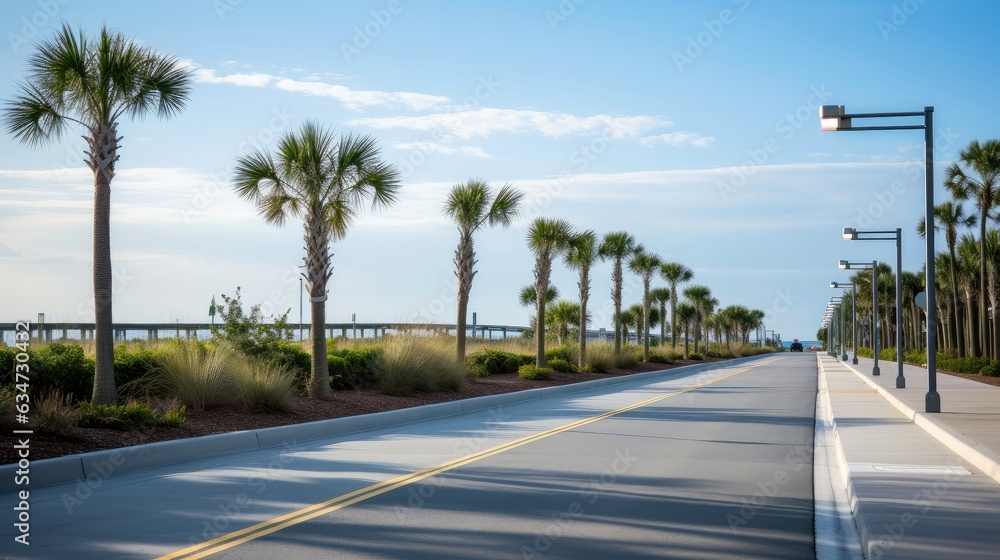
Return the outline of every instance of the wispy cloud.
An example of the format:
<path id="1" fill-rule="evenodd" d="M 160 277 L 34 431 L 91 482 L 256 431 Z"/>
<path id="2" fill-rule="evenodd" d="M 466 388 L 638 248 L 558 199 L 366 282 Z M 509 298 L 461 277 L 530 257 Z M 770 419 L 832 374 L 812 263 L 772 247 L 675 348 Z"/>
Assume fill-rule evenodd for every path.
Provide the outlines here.
<path id="1" fill-rule="evenodd" d="M 443 144 L 431 142 L 412 142 L 410 143 L 401 143 L 393 144 L 393 147 L 402 150 L 418 150 L 426 153 L 453 154 L 467 155 L 482 158 L 490 159 L 494 157 L 481 148 L 472 146 L 450 147 Z"/>
<path id="2" fill-rule="evenodd" d="M 262 88 L 272 86 L 280 90 L 335 99 L 349 109 L 360 109 L 368 107 L 400 107 L 420 111 L 438 109 L 450 103 L 451 99 L 447 97 L 421 93 L 407 92 L 390 92 L 374 90 L 360 90 L 341 85 L 326 83 L 313 76 L 304 80 L 298 80 L 266 73 L 227 73 L 219 74 L 215 70 L 203 67 L 195 62 L 187 60 L 182 62 L 190 69 L 195 82 L 213 84 L 227 84 L 241 87 Z"/>
<path id="3" fill-rule="evenodd" d="M 484 137 L 497 133 L 519 134 L 533 132 L 552 137 L 602 134 L 614 139 L 637 137 L 657 129 L 674 125 L 671 121 L 655 116 L 623 116 L 602 114 L 587 116 L 579 116 L 565 113 L 495 108 L 479 108 L 417 116 L 400 116 L 361 118 L 348 121 L 347 126 L 365 126 L 378 129 L 403 128 L 427 132 L 436 130 L 452 134 L 461 138 Z"/>
<path id="4" fill-rule="evenodd" d="M 664 144 L 676 147 L 682 147 L 689 145 L 701 148 L 709 148 L 715 141 L 714 137 L 696 133 L 682 132 L 675 132 L 643 137 L 640 141 L 641 145 L 650 146 Z"/>

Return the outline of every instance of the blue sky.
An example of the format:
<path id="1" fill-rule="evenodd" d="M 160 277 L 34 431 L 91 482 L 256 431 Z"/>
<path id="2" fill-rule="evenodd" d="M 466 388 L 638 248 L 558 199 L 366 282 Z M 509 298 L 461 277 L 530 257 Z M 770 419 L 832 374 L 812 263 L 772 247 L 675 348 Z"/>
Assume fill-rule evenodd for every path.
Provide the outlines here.
<path id="1" fill-rule="evenodd" d="M 834 280 L 847 280 L 836 260 L 894 260 L 892 243 L 848 243 L 839 236 L 841 227 L 904 230 L 904 269 L 917 270 L 923 263 L 923 246 L 914 229 L 923 211 L 923 143 L 920 131 L 841 134 L 820 132 L 816 106 L 836 103 L 858 112 L 935 110 L 937 178 L 968 141 L 992 139 L 1000 123 L 992 101 L 998 78 L 990 61 L 1000 44 L 993 26 L 999 7 L 984 2 L 931 0 L 818 2 L 739 0 L 692 2 L 406 2 L 278 2 L 217 0 L 134 3 L 54 0 L 4 3 L 0 9 L 5 54 L 0 59 L 0 100 L 12 97 L 35 41 L 51 35 L 62 20 L 96 33 L 103 23 L 187 63 L 195 79 L 190 105 L 177 118 L 122 123 L 123 147 L 113 190 L 112 238 L 116 321 L 206 321 L 210 297 L 242 287 L 246 298 L 298 318 L 297 268 L 303 255 L 300 226 L 268 227 L 230 190 L 230 166 L 251 146 L 270 147 L 276 138 L 311 118 L 342 131 L 376 135 L 386 159 L 401 166 L 404 186 L 397 206 L 362 218 L 344 240 L 336 243 L 327 320 L 454 322 L 453 253 L 458 234 L 439 212 L 450 185 L 471 177 L 519 186 L 526 194 L 525 219 L 508 230 L 485 231 L 477 237 L 478 270 L 470 305 L 481 323 L 524 325 L 530 312 L 516 304 L 517 291 L 532 280 L 532 257 L 524 242 L 525 225 L 536 215 L 559 217 L 599 233 L 625 229 L 661 257 L 688 265 L 724 306 L 738 303 L 767 311 L 767 325 L 789 338 L 813 339 Z M 92 321 L 91 252 L 92 177 L 82 163 L 82 142 L 75 132 L 54 145 L 29 149 L 0 134 L 0 307 L 4 321 L 32 317 L 42 311 L 49 321 Z M 610 267 L 602 263 L 593 272 L 594 327 L 610 326 Z M 567 297 L 575 292 L 575 274 L 557 265 L 552 280 Z M 642 284 L 628 274 L 625 303 L 638 303 Z"/>

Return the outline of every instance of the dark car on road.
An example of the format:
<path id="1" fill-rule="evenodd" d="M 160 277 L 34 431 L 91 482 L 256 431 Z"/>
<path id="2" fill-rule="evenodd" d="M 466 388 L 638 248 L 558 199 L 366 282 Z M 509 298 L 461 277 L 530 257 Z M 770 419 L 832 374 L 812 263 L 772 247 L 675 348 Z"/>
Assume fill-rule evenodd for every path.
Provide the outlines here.
<path id="1" fill-rule="evenodd" d="M 792 343 L 790 347 L 790 351 L 793 352 L 803 352 L 803 346 L 796 338 Z"/>

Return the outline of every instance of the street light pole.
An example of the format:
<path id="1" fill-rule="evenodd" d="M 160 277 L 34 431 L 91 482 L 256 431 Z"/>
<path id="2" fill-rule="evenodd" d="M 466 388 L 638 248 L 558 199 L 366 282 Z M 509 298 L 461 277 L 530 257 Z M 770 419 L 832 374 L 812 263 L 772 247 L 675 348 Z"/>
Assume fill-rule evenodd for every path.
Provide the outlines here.
<path id="1" fill-rule="evenodd" d="M 941 401 L 936 382 L 936 325 L 937 321 L 935 271 L 934 191 L 934 163 L 933 106 L 927 106 L 920 112 L 870 113 L 847 114 L 843 105 L 823 105 L 819 110 L 822 130 L 861 130 L 904 130 L 923 129 L 925 138 L 925 223 L 929 225 L 925 229 L 925 286 L 927 309 L 927 356 L 928 390 L 925 396 L 925 412 L 935 413 L 941 411 Z M 898 118 L 923 117 L 923 125 L 915 125 L 853 127 L 852 119 L 875 118 Z"/>
<path id="2" fill-rule="evenodd" d="M 879 359 L 878 313 L 878 305 L 877 264 L 877 260 L 873 260 L 872 265 L 873 314 L 872 341 L 874 360 L 874 364 L 872 372 L 872 376 L 880 376 Z"/>

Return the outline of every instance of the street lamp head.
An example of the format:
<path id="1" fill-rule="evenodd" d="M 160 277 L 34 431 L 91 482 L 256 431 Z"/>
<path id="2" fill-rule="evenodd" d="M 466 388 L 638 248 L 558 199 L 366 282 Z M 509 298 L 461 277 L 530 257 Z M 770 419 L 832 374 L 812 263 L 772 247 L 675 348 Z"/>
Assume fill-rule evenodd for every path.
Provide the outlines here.
<path id="1" fill-rule="evenodd" d="M 840 260 L 838 264 L 838 268 L 843 270 L 847 270 L 850 269 L 850 263 L 846 260 Z"/>
<path id="2" fill-rule="evenodd" d="M 831 282 L 830 284 L 830 288 L 838 288 L 838 283 L 836 282 Z"/>
<path id="3" fill-rule="evenodd" d="M 824 131 L 850 130 L 851 126 L 851 119 L 843 117 L 846 113 L 844 105 L 824 105 L 819 107 L 819 114 L 821 122 L 821 129 Z"/>
<path id="4" fill-rule="evenodd" d="M 843 238 L 846 240 L 858 240 L 858 233 L 856 228 L 843 228 Z"/>

